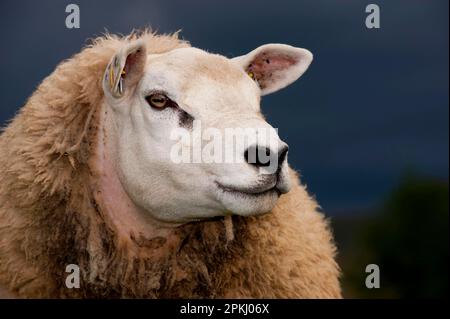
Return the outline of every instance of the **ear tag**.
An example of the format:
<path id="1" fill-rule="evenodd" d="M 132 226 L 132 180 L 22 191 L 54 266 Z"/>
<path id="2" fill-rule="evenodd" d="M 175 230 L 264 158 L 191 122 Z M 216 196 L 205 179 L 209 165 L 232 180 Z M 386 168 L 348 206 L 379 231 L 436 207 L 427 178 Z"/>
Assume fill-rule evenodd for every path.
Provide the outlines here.
<path id="1" fill-rule="evenodd" d="M 255 74 L 251 71 L 247 71 L 248 76 L 253 80 L 259 85 L 259 82 L 256 78 Z"/>
<path id="2" fill-rule="evenodd" d="M 112 66 L 110 66 L 109 71 L 109 81 L 110 89 L 112 90 L 114 89 L 115 79 L 114 81 L 115 77 L 114 70 Z"/>
<path id="3" fill-rule="evenodd" d="M 118 97 L 122 96 L 124 90 L 123 81 L 125 77 L 126 73 L 124 69 L 122 69 L 122 70 L 119 77 L 116 76 L 115 68 L 112 66 L 110 66 L 109 71 L 109 85 L 112 92 L 116 92 L 116 94 L 112 93 Z M 118 65 L 118 60 L 114 61 L 114 65 Z"/>
<path id="4" fill-rule="evenodd" d="M 121 96 L 123 93 L 123 81 L 125 77 L 126 73 L 124 69 L 121 72 L 121 74 L 118 85 L 119 93 Z"/>
<path id="5" fill-rule="evenodd" d="M 118 84 L 118 90 L 120 95 L 124 94 L 123 93 L 123 80 L 121 77 Z"/>

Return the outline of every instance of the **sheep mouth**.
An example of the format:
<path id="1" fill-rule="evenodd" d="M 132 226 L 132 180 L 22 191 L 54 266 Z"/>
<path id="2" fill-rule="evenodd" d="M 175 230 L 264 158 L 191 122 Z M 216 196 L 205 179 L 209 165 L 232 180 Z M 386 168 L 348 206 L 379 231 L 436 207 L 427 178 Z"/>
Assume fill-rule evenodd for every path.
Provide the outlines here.
<path id="1" fill-rule="evenodd" d="M 217 187 L 224 192 L 229 193 L 236 195 L 252 197 L 257 197 L 262 196 L 276 192 L 279 197 L 281 194 L 280 190 L 275 186 L 277 185 L 261 186 L 257 186 L 249 188 L 242 188 L 225 185 L 216 182 Z"/>

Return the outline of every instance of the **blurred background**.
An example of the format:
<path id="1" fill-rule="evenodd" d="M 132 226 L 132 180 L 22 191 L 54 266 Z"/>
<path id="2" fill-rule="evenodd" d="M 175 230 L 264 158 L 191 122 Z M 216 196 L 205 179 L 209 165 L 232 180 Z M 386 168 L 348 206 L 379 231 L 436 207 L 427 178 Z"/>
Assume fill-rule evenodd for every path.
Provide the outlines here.
<path id="1" fill-rule="evenodd" d="M 265 43 L 278 42 L 306 48 L 314 53 L 315 60 L 304 76 L 292 86 L 263 99 L 262 108 L 269 121 L 290 145 L 289 160 L 292 166 L 300 172 L 302 181 L 317 199 L 333 226 L 339 251 L 338 259 L 343 271 L 344 296 L 350 298 L 422 298 L 449 297 L 449 267 L 449 87 L 448 1 L 393 0 L 385 1 L 320 0 L 290 1 L 239 1 L 235 0 L 219 1 L 194 0 L 186 1 L 48 1 L 2 0 L 0 4 L 0 37 L 3 43 L 0 53 L 0 125 L 5 126 L 45 76 L 49 75 L 58 63 L 76 53 L 92 38 L 106 32 L 127 34 L 134 28 L 150 27 L 157 32 L 168 33 L 182 29 L 181 37 L 190 41 L 192 45 L 231 57 L 243 54 Z M 381 29 L 367 29 L 365 25 L 365 8 L 371 2 L 380 6 Z M 381 267 L 380 289 L 367 289 L 365 285 L 365 266 L 373 263 Z M 72 2 L 80 7 L 80 29 L 67 29 L 65 8 Z"/>

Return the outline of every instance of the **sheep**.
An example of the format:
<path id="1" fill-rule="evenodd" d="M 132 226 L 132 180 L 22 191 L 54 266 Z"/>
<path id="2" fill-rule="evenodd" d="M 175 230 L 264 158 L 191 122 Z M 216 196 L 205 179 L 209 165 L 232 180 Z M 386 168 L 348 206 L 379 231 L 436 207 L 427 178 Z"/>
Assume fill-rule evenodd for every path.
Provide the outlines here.
<path id="1" fill-rule="evenodd" d="M 189 43 L 178 38 L 178 34 L 160 36 L 145 30 L 127 36 L 103 35 L 79 53 L 58 65 L 55 71 L 43 81 L 0 136 L 0 285 L 15 297 L 50 298 L 340 298 L 339 268 L 335 260 L 336 250 L 328 223 L 294 171 L 283 161 L 276 184 L 269 190 L 254 195 L 223 188 L 220 192 L 208 183 L 202 165 L 186 164 L 176 166 L 168 162 L 163 146 L 154 144 L 173 125 L 189 126 L 193 117 L 203 118 L 212 125 L 268 125 L 259 111 L 259 98 L 292 83 L 305 71 L 312 59 L 310 51 L 277 44 L 263 46 L 243 56 L 230 59 L 191 47 Z M 232 164 L 232 171 L 222 165 L 207 166 L 220 171 L 225 178 L 248 182 L 254 171 L 250 164 Z M 68 264 L 76 264 L 80 270 L 80 288 L 68 288 L 65 284 Z M 140 95 L 150 83 L 159 89 L 149 98 Z M 172 96 L 161 94 L 162 89 L 175 90 Z M 213 187 L 218 195 L 212 200 Z M 147 72 L 147 66 L 157 73 Z"/>

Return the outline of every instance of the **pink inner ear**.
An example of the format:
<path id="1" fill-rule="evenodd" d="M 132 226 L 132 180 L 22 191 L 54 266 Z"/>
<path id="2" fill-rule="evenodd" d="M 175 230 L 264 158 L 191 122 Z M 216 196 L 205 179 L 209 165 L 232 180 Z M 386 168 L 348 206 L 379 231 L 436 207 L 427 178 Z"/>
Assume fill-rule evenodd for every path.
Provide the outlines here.
<path id="1" fill-rule="evenodd" d="M 124 69 L 127 74 L 132 71 L 132 70 L 135 66 L 138 61 L 139 63 L 140 53 L 141 55 L 141 50 L 137 50 L 137 51 L 132 53 L 127 56 Z"/>
<path id="2" fill-rule="evenodd" d="M 140 78 L 144 69 L 145 65 L 145 50 L 139 49 L 131 53 L 127 56 L 124 68 L 125 73 L 122 77 L 125 79 L 124 83 L 125 87 L 129 87 L 135 85 Z"/>
<path id="3" fill-rule="evenodd" d="M 246 69 L 247 73 L 251 73 L 253 77 L 258 83 L 261 89 L 266 88 L 270 83 L 279 78 L 282 77 L 282 72 L 298 62 L 299 61 L 295 58 L 286 54 L 275 52 L 266 51 L 257 55 L 247 67 Z"/>

